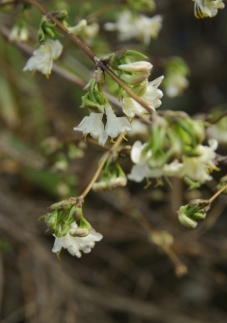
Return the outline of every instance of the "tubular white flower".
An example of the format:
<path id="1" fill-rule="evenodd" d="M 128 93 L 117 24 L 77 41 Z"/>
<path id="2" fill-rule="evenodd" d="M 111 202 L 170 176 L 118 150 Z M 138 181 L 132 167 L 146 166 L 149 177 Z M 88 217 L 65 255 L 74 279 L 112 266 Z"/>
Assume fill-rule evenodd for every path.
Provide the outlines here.
<path id="1" fill-rule="evenodd" d="M 195 2 L 194 7 L 194 13 L 196 18 L 213 17 L 217 15 L 218 9 L 223 9 L 225 6 L 222 0 L 192 0 Z"/>
<path id="2" fill-rule="evenodd" d="M 116 117 L 112 108 L 110 105 L 106 105 L 105 107 L 105 111 L 107 116 L 107 122 L 105 128 L 106 133 L 112 138 L 114 138 L 118 136 L 119 134 L 123 134 L 127 131 L 131 130 L 131 126 L 129 121 L 128 121 L 126 117 Z"/>
<path id="3" fill-rule="evenodd" d="M 102 120 L 103 114 L 101 113 L 93 113 L 93 112 L 88 116 L 84 117 L 84 118 L 78 126 L 73 128 L 73 130 L 77 131 L 81 131 L 83 134 L 84 135 L 90 134 L 94 139 L 98 139 L 100 145 L 104 146 L 108 137 L 108 135 L 104 129 L 104 126 Z"/>
<path id="4" fill-rule="evenodd" d="M 59 41 L 55 40 L 47 39 L 45 43 L 41 45 L 38 49 L 33 52 L 33 56 L 28 60 L 23 70 L 24 71 L 28 71 L 26 70 L 32 71 L 37 70 L 44 74 L 48 77 L 51 73 L 52 68 L 53 64 L 53 60 L 57 59 L 61 54 L 62 52 L 63 47 Z"/>
<path id="5" fill-rule="evenodd" d="M 145 92 L 140 98 L 144 101 L 154 110 L 160 106 L 161 104 L 161 99 L 163 95 L 163 93 L 158 87 L 161 83 L 164 77 L 165 76 L 160 76 L 160 77 L 148 83 L 147 88 Z M 144 115 L 148 111 L 144 108 L 137 102 L 133 99 L 128 97 L 124 97 L 122 103 L 122 107 L 123 111 L 128 117 L 133 118 L 136 114 L 140 116 Z"/>
<path id="6" fill-rule="evenodd" d="M 95 242 L 99 241 L 104 237 L 99 233 L 94 231 L 96 230 L 92 229 L 91 229 L 88 235 L 84 237 L 77 237 L 71 236 L 69 232 L 64 236 L 59 238 L 55 236 L 55 241 L 54 246 L 52 250 L 52 252 L 56 253 L 60 251 L 63 248 L 67 249 L 70 254 L 79 258 L 81 257 L 81 251 L 88 254 L 95 245 Z M 78 227 L 76 223 L 72 223 L 74 224 L 71 224 L 71 228 L 75 229 Z"/>

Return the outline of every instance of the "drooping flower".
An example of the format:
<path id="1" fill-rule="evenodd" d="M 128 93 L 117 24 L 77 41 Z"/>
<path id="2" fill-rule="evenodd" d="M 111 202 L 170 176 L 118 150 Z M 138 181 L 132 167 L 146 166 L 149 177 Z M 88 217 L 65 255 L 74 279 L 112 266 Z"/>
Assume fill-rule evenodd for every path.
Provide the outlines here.
<path id="1" fill-rule="evenodd" d="M 186 77 L 178 73 L 179 74 L 174 74 L 166 80 L 165 88 L 166 94 L 170 97 L 175 97 L 179 95 L 188 87 L 189 83 L 189 82 Z"/>
<path id="2" fill-rule="evenodd" d="M 163 95 L 163 92 L 159 89 L 158 88 L 162 81 L 164 77 L 160 75 L 160 77 L 152 81 L 147 83 L 147 87 L 145 93 L 140 98 L 144 101 L 154 110 L 160 106 L 161 104 L 161 99 Z M 147 113 L 146 109 L 142 107 L 139 103 L 130 97 L 124 97 L 122 103 L 122 107 L 123 111 L 128 117 L 133 118 L 136 114 L 140 116 L 143 116 L 143 114 Z"/>
<path id="3" fill-rule="evenodd" d="M 98 139 L 100 145 L 104 146 L 108 137 L 108 135 L 104 129 L 104 126 L 102 121 L 103 115 L 103 113 L 96 113 L 92 112 L 89 116 L 84 117 L 84 118 L 78 126 L 73 128 L 73 130 L 77 131 L 81 131 L 85 136 L 88 134 L 90 134 L 94 139 Z"/>
<path id="4" fill-rule="evenodd" d="M 81 251 L 88 254 L 95 245 L 95 242 L 99 241 L 103 238 L 102 234 L 101 234 L 97 232 L 93 229 L 91 229 L 87 236 L 84 237 L 74 236 L 71 235 L 69 230 L 66 235 L 59 238 L 55 236 L 55 242 L 53 247 L 52 252 L 57 253 L 63 248 L 68 250 L 68 251 L 71 255 L 76 256 L 79 258 L 81 257 Z M 70 225 L 71 229 L 77 229 L 78 227 L 76 223 L 75 222 Z"/>
<path id="5" fill-rule="evenodd" d="M 212 175 L 211 177 L 210 174 L 213 170 L 218 170 L 217 166 L 214 164 L 214 160 L 216 156 L 215 150 L 217 149 L 218 143 L 215 139 L 211 139 L 208 141 L 209 145 L 209 146 L 198 145 L 197 152 L 199 156 L 197 157 L 191 157 L 183 156 L 182 160 L 183 160 L 182 176 L 186 176 L 193 180 L 193 181 L 197 181 L 202 184 L 203 183 L 212 179 Z"/>
<path id="6" fill-rule="evenodd" d="M 129 122 L 126 117 L 116 117 L 116 116 L 111 106 L 107 104 L 104 106 L 107 120 L 105 127 L 102 121 L 103 113 L 91 113 L 90 116 L 86 116 L 78 126 L 73 129 L 76 131 L 81 131 L 85 135 L 90 134 L 94 139 L 98 139 L 100 145 L 104 146 L 108 137 L 115 138 L 120 134 L 125 134 L 125 132 L 130 130 L 131 126 Z"/>
<path id="7" fill-rule="evenodd" d="M 153 169 L 149 167 L 148 162 L 149 159 L 152 155 L 152 151 L 148 149 L 148 152 L 144 152 L 144 148 L 146 148 L 146 144 L 142 144 L 140 141 L 136 141 L 133 146 L 131 152 L 131 158 L 132 162 L 136 165 L 133 166 L 130 174 L 128 174 L 128 178 L 136 182 L 140 182 L 145 178 L 151 178 L 149 177 L 157 178 L 162 176 L 162 171 L 161 169 L 153 168 Z"/>
<path id="8" fill-rule="evenodd" d="M 194 5 L 194 13 L 196 18 L 197 18 L 213 17 L 217 15 L 218 9 L 223 9 L 225 6 L 222 0 L 192 0 L 195 2 Z"/>
<path id="9" fill-rule="evenodd" d="M 131 11 L 125 10 L 118 14 L 116 23 L 106 23 L 104 26 L 105 29 L 109 31 L 113 31 L 115 30 L 119 32 L 118 37 L 120 41 L 125 41 L 134 38 L 138 39 L 146 45 L 149 45 L 151 38 L 156 38 L 162 26 L 162 16 L 158 15 L 151 18 L 141 14 L 134 16 Z"/>
<path id="10" fill-rule="evenodd" d="M 14 25 L 9 34 L 9 41 L 14 42 L 14 41 L 23 42 L 28 40 L 29 35 L 27 27 L 25 22 L 23 20 Z"/>
<path id="11" fill-rule="evenodd" d="M 105 108 L 105 110 L 107 118 L 107 122 L 105 128 L 106 133 L 112 138 L 116 138 L 119 134 L 124 134 L 127 132 L 125 131 L 130 131 L 131 127 L 131 126 L 129 122 L 126 117 L 117 117 L 114 112 L 110 105 L 106 105 Z"/>
<path id="12" fill-rule="evenodd" d="M 78 24 L 72 27 L 67 27 L 68 30 L 72 33 L 77 36 L 81 36 L 85 42 L 85 43 L 90 45 L 92 44 L 92 40 L 96 37 L 99 31 L 99 24 L 96 22 L 94 22 L 88 25 L 86 20 L 84 19 L 82 19 Z"/>
<path id="13" fill-rule="evenodd" d="M 24 71 L 33 71 L 37 70 L 44 74 L 48 77 L 51 73 L 52 68 L 53 64 L 53 60 L 55 60 L 61 55 L 63 47 L 59 41 L 57 40 L 47 39 L 44 44 L 41 44 L 39 48 L 33 52 L 33 56 L 28 60 L 23 70 Z"/>
<path id="14" fill-rule="evenodd" d="M 160 31 L 162 27 L 162 21 L 163 19 L 161 15 L 155 15 L 154 17 L 150 18 L 144 15 L 139 15 L 137 19 L 135 19 L 135 25 L 137 29 L 137 38 L 141 40 L 144 44 L 148 46 L 150 43 L 150 39 L 153 38 L 157 38 Z"/>

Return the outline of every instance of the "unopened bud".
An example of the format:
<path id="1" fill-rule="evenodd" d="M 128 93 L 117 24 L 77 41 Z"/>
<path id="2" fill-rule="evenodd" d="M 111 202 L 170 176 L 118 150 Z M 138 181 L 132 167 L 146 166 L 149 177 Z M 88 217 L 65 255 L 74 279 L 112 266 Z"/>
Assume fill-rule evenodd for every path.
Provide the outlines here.
<path id="1" fill-rule="evenodd" d="M 139 61 L 135 62 L 127 64 L 122 64 L 118 66 L 118 69 L 125 71 L 132 72 L 150 72 L 153 66 L 152 64 L 146 61 Z"/>
<path id="2" fill-rule="evenodd" d="M 69 32 L 74 34 L 75 35 L 80 35 L 83 31 L 84 29 L 87 25 L 87 21 L 84 19 L 82 19 L 76 26 L 70 27 L 67 28 Z"/>

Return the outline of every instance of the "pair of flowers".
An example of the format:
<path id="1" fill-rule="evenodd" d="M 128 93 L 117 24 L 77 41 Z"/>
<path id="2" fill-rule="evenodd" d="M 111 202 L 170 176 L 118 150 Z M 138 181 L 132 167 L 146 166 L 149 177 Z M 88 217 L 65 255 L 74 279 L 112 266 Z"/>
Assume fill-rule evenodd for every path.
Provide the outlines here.
<path id="1" fill-rule="evenodd" d="M 116 30 L 119 34 L 118 33 L 118 37 L 120 41 L 125 41 L 133 38 L 137 39 L 143 43 L 148 46 L 151 38 L 156 38 L 162 26 L 162 15 L 157 15 L 151 18 L 141 14 L 134 15 L 131 11 L 125 10 L 118 14 L 117 17 L 116 23 L 111 23 L 109 22 L 104 25 L 104 28 L 108 31 L 112 31 Z"/>

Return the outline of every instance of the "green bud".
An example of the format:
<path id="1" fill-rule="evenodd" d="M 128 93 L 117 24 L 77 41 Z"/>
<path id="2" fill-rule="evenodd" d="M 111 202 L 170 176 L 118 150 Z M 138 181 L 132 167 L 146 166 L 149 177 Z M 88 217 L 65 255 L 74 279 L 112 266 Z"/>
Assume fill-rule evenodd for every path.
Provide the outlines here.
<path id="1" fill-rule="evenodd" d="M 122 73 L 120 77 L 124 82 L 131 85 L 135 85 L 139 83 L 139 84 L 145 80 L 146 80 L 149 75 L 149 73 L 144 72 L 144 73 L 142 72 L 140 73 L 134 73 L 130 75 L 131 74 Z"/>
<path id="2" fill-rule="evenodd" d="M 195 228 L 197 225 L 197 221 L 200 221 L 205 219 L 208 212 L 210 208 L 210 204 L 208 200 L 199 199 L 195 199 L 190 201 L 187 205 L 181 207 L 177 213 L 178 213 L 178 218 L 181 223 L 185 226 L 191 228 Z"/>
<path id="3" fill-rule="evenodd" d="M 188 217 L 184 212 L 187 208 L 187 206 L 182 206 L 178 212 L 177 211 L 178 215 L 178 218 L 180 223 L 186 227 L 190 228 L 194 228 L 196 227 L 198 223 L 194 220 Z"/>
<path id="4" fill-rule="evenodd" d="M 95 102 L 91 100 L 90 99 L 89 93 L 86 93 L 82 98 L 82 103 L 81 108 L 84 108 L 85 107 L 89 109 L 93 112 L 100 113 L 104 113 L 104 106 L 99 104 L 100 103 Z"/>
<path id="5" fill-rule="evenodd" d="M 70 32 L 75 35 L 77 36 L 81 34 L 84 30 L 84 29 L 87 25 L 87 21 L 84 19 L 82 19 L 77 25 L 72 27 L 68 27 L 69 32 Z"/>
<path id="6" fill-rule="evenodd" d="M 46 214 L 45 219 L 45 223 L 46 221 L 47 226 L 51 233 L 55 233 L 57 221 L 58 219 L 58 211 L 54 211 L 54 212 Z"/>
<path id="7" fill-rule="evenodd" d="M 133 50 L 128 50 L 125 52 L 125 56 L 127 57 L 131 57 L 135 58 L 135 60 L 147 59 L 149 58 L 145 55 L 137 51 Z"/>
<path id="8" fill-rule="evenodd" d="M 68 18 L 68 14 L 67 10 L 61 10 L 59 11 L 51 12 L 52 15 L 57 19 L 61 21 L 66 19 Z"/>

